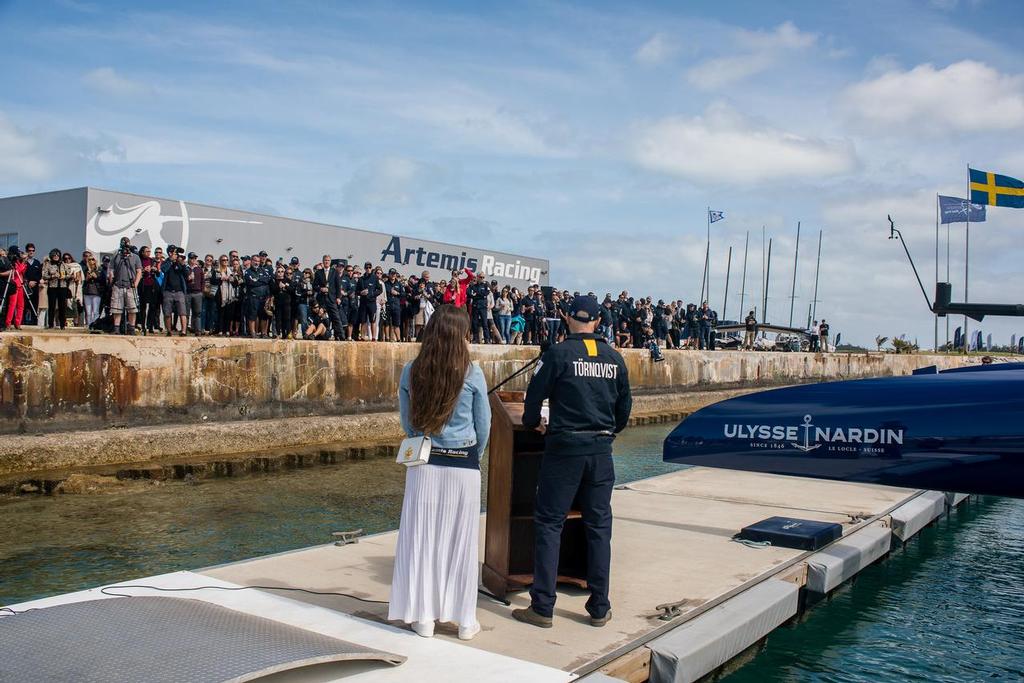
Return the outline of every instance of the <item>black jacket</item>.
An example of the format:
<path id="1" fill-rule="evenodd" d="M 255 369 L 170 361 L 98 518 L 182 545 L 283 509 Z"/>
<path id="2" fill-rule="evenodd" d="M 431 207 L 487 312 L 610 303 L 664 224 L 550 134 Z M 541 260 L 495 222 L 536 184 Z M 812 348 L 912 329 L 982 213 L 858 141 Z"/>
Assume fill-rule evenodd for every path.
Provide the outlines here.
<path id="1" fill-rule="evenodd" d="M 571 334 L 561 343 L 552 346 L 545 352 L 527 391 L 523 417 L 523 425 L 530 428 L 539 426 L 541 403 L 549 398 L 550 416 L 545 439 L 545 450 L 563 455 L 593 455 L 610 454 L 614 435 L 626 428 L 632 404 L 627 368 L 620 354 L 612 348 L 598 334 Z"/>

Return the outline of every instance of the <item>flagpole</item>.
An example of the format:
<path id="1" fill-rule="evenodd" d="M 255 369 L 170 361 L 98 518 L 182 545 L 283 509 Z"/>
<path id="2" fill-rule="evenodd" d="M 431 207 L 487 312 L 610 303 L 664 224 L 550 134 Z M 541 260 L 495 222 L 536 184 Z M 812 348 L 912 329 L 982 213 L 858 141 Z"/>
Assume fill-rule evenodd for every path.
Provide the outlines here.
<path id="1" fill-rule="evenodd" d="M 763 315 L 763 322 L 767 325 L 767 302 L 769 294 L 770 271 L 770 267 L 772 244 L 772 240 L 770 237 L 768 242 L 767 265 L 765 279 L 764 296 L 764 300 L 762 313 Z"/>
<path id="2" fill-rule="evenodd" d="M 935 236 L 935 276 L 936 290 L 939 280 L 939 224 L 940 216 L 939 197 L 936 193 L 936 213 Z M 938 352 L 938 314 L 934 313 L 934 350 Z M 970 208 L 968 202 L 968 215 Z"/>
<path id="3" fill-rule="evenodd" d="M 701 293 L 700 300 L 702 303 L 705 299 L 705 288 L 707 281 L 707 275 L 709 260 L 710 234 L 710 207 L 708 206 L 706 210 L 707 230 L 706 255 L 704 265 L 704 270 L 702 274 Z"/>
<path id="4" fill-rule="evenodd" d="M 794 308 L 795 302 L 795 287 L 797 279 L 798 261 L 799 246 L 801 225 L 800 220 L 798 222 L 794 258 L 794 264 L 791 294 L 791 307 L 789 321 L 789 326 L 792 327 L 793 323 Z"/>
<path id="5" fill-rule="evenodd" d="M 708 207 L 707 218 L 707 233 L 706 252 L 705 269 L 707 284 L 706 293 L 706 297 L 702 297 L 702 299 L 710 299 L 710 230 L 711 220 L 710 207 Z"/>
<path id="6" fill-rule="evenodd" d="M 722 320 L 728 319 L 726 315 L 730 275 L 731 271 L 731 264 L 732 246 L 730 246 L 728 252 L 727 267 L 727 271 L 725 285 L 725 290 L 723 300 Z"/>
<path id="7" fill-rule="evenodd" d="M 817 302 L 818 288 L 820 269 L 820 262 L 822 238 L 823 231 L 819 229 L 819 237 L 817 255 L 817 260 L 815 276 L 814 292 L 812 302 L 812 316 L 816 321 L 816 306 Z"/>
<path id="8" fill-rule="evenodd" d="M 762 274 L 761 283 L 762 287 L 761 298 L 763 302 L 766 298 L 765 286 L 766 278 L 766 264 L 765 260 L 766 238 L 765 226 L 763 224 L 762 229 Z M 764 322 L 763 315 L 764 317 L 764 308 L 763 305 L 760 311 L 762 322 Z"/>
<path id="9" fill-rule="evenodd" d="M 964 301 L 966 304 L 969 300 L 968 296 L 969 276 L 969 240 L 970 212 L 972 200 L 970 181 L 970 166 L 968 163 L 967 204 L 965 238 L 965 284 Z M 964 336 L 967 337 L 968 333 L 968 317 L 964 314 Z M 969 352 L 969 341 L 966 341 L 964 350 L 965 354 Z"/>
<path id="10" fill-rule="evenodd" d="M 741 291 L 740 295 L 741 297 L 739 317 L 741 321 L 744 317 L 742 313 L 742 308 L 744 307 L 745 293 L 745 284 L 747 268 L 747 261 L 749 242 L 749 228 L 746 232 L 743 272 L 741 283 Z"/>
<path id="11" fill-rule="evenodd" d="M 951 227 L 949 223 L 947 223 L 947 253 L 946 276 L 945 281 L 949 284 L 951 275 L 950 272 L 950 251 Z M 950 320 L 949 315 L 945 316 L 946 328 L 945 342 L 948 348 L 950 340 L 949 330 L 950 324 Z M 968 204 L 970 205 L 970 200 L 968 197 Z M 968 212 L 970 209 L 969 205 Z"/>

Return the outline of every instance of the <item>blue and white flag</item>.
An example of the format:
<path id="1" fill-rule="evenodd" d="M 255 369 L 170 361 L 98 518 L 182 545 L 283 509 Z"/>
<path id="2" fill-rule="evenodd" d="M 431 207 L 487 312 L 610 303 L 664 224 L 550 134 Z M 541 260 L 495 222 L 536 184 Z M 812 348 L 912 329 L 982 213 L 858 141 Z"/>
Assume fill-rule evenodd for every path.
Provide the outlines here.
<path id="1" fill-rule="evenodd" d="M 969 203 L 967 199 L 938 195 L 940 210 L 941 224 L 945 224 L 965 222 L 984 222 L 986 218 L 986 210 L 984 204 Z"/>
<path id="2" fill-rule="evenodd" d="M 720 220 L 724 220 L 724 212 L 720 211 L 713 211 L 709 210 L 709 223 L 714 223 Z"/>

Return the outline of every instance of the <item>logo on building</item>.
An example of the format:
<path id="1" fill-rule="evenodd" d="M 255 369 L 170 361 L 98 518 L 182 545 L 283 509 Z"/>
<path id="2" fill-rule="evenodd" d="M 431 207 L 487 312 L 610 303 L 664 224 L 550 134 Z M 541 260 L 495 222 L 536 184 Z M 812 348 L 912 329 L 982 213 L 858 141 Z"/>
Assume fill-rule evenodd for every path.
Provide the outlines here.
<path id="1" fill-rule="evenodd" d="M 902 445 L 904 441 L 904 430 L 900 428 L 846 427 L 831 427 L 814 425 L 812 415 L 803 415 L 802 425 L 737 424 L 724 424 L 723 429 L 724 438 L 747 440 L 760 447 L 791 448 L 806 453 L 825 447 L 829 450 L 856 450 L 847 447 L 854 445 L 858 448 Z"/>
<path id="2" fill-rule="evenodd" d="M 86 248 L 97 253 L 117 251 L 122 237 L 127 237 L 135 243 L 141 245 L 147 244 L 153 248 L 165 248 L 171 244 L 187 249 L 191 223 L 201 222 L 263 224 L 259 221 L 190 216 L 187 204 L 178 200 L 179 215 L 164 214 L 161 201 L 149 200 L 133 206 L 123 207 L 117 203 L 105 208 L 98 208 L 87 223 L 86 236 Z M 164 227 L 169 224 L 178 224 L 178 230 Z"/>

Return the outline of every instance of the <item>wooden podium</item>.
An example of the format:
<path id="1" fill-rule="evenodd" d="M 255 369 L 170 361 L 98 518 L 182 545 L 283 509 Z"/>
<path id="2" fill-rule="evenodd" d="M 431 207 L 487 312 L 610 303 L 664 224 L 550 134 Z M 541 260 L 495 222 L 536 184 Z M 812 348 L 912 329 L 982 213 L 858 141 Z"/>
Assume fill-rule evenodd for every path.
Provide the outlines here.
<path id="1" fill-rule="evenodd" d="M 489 450 L 485 552 L 482 579 L 484 586 L 494 595 L 503 599 L 508 592 L 526 589 L 533 581 L 534 547 L 534 503 L 539 471 L 544 449 L 544 436 L 535 430 L 522 427 L 525 392 L 498 392 L 491 393 L 489 398 L 492 415 Z M 581 517 L 575 500 L 564 526 L 561 541 L 558 581 L 586 588 L 586 541 Z"/>

